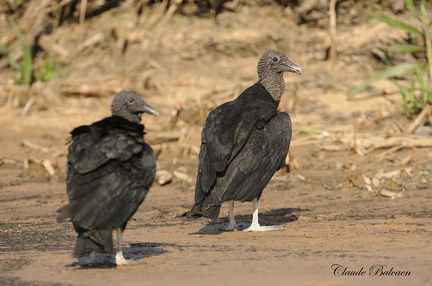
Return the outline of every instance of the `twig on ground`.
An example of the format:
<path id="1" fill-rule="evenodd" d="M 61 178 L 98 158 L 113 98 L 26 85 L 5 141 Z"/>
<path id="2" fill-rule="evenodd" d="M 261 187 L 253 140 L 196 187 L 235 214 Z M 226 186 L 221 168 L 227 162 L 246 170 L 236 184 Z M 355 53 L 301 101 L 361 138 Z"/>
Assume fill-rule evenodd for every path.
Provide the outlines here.
<path id="1" fill-rule="evenodd" d="M 432 109 L 430 105 L 426 105 L 421 112 L 414 120 L 407 129 L 407 132 L 410 133 L 414 133 L 417 128 L 422 122 L 425 118 L 431 115 L 432 111 Z"/>

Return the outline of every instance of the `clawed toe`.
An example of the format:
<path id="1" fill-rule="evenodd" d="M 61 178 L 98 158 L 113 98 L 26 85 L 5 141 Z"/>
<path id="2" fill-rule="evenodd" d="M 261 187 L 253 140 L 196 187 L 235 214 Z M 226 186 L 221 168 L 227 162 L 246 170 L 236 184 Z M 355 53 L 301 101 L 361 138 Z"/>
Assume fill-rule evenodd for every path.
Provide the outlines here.
<path id="1" fill-rule="evenodd" d="M 271 231 L 283 229 L 281 227 L 275 226 L 266 226 L 254 225 L 252 224 L 251 226 L 243 230 L 243 231 L 248 232 L 258 232 Z"/>

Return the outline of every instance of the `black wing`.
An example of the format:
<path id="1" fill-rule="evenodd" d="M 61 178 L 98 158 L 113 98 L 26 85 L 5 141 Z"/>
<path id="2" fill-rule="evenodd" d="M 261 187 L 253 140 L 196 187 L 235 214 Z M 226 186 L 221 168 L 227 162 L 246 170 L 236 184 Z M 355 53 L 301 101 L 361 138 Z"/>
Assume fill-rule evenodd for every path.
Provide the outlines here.
<path id="1" fill-rule="evenodd" d="M 257 83 L 251 87 L 243 92 L 236 100 L 224 104 L 211 111 L 202 130 L 202 142 L 200 150 L 199 162 L 195 196 L 195 202 L 197 203 L 203 200 L 206 195 L 211 191 L 216 182 L 217 175 L 225 172 L 232 161 L 244 147 L 249 137 L 256 126 L 263 126 L 277 113 L 277 103 L 273 101 L 267 91 Z"/>
<path id="2" fill-rule="evenodd" d="M 291 122 L 287 113 L 279 113 L 268 122 L 263 129 L 254 129 L 243 148 L 239 153 L 237 157 L 231 162 L 224 176 L 218 177 L 214 192 L 217 196 L 221 198 L 221 202 L 232 200 L 241 201 L 251 201 L 256 198 L 259 198 L 263 190 L 273 176 L 284 164 L 285 159 L 288 153 L 291 137 Z"/>
<path id="3" fill-rule="evenodd" d="M 277 170 L 281 168 L 287 155 L 291 138 L 291 122 L 287 113 L 278 113 L 261 129 L 256 128 L 252 131 L 250 136 L 243 148 L 231 162 L 223 175 L 217 177 L 215 185 L 211 193 L 205 200 L 205 205 L 210 206 L 219 205 L 224 202 L 229 200 L 244 201 L 251 201 L 256 198 L 259 198 L 263 190 Z"/>
<path id="4" fill-rule="evenodd" d="M 154 179 L 156 167 L 156 161 L 153 151 L 150 146 L 144 143 L 142 125 L 133 126 L 129 123 L 121 122 L 117 125 L 112 122 L 109 124 L 96 124 L 81 128 L 72 133 L 72 143 L 69 148 L 67 168 L 67 191 L 70 203 L 69 208 L 72 221 L 81 228 L 89 229 L 100 228 L 113 228 L 125 225 L 130 218 L 135 212 L 144 199 Z"/>

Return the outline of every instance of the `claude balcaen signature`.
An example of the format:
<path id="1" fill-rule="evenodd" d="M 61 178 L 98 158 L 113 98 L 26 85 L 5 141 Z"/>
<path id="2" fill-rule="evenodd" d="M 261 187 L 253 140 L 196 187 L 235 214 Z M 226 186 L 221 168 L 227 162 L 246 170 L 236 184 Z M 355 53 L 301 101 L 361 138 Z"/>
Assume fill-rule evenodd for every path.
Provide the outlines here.
<path id="1" fill-rule="evenodd" d="M 404 271 L 396 270 L 392 267 L 389 268 L 385 265 L 375 265 L 371 266 L 367 271 L 362 267 L 357 270 L 350 270 L 345 266 L 338 264 L 333 264 L 331 267 L 335 276 L 410 276 L 412 272 L 408 271 Z"/>

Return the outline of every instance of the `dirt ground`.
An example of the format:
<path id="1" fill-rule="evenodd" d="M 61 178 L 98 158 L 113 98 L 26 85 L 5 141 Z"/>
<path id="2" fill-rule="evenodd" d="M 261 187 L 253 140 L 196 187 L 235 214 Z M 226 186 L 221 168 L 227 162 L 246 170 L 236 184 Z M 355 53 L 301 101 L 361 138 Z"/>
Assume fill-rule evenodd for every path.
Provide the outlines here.
<path id="1" fill-rule="evenodd" d="M 34 85 L 28 94 L 35 102 L 23 117 L 23 88 L 11 83 L 15 73 L 5 68 L 0 77 L 2 104 L 0 108 L 0 285 L 260 285 L 430 285 L 432 281 L 432 158 L 431 137 L 418 129 L 417 136 L 404 132 L 411 122 L 403 116 L 399 96 L 390 82 L 381 81 L 352 101 L 345 95 L 380 66 L 372 54 L 373 50 L 398 36 L 386 26 L 366 21 L 358 6 L 355 22 L 338 29 L 337 59 L 325 60 L 327 29 L 297 24 L 292 18 L 290 9 L 277 6 L 243 8 L 234 13 L 224 12 L 216 20 L 177 15 L 151 22 L 156 9 L 137 26 L 130 24 L 130 11 L 119 8 L 90 19 L 81 27 L 76 21 L 60 27 L 45 39 L 70 51 L 86 40 L 100 34 L 98 42 L 83 49 L 68 62 L 66 74 L 47 83 Z M 124 236 L 125 258 L 142 259 L 141 263 L 124 267 L 80 268 L 71 256 L 76 236 L 71 225 L 55 223 L 56 210 L 66 203 L 64 171 L 68 132 L 74 127 L 109 116 L 109 107 L 113 94 L 122 88 L 135 90 L 160 111 L 160 118 L 143 117 L 147 141 L 158 151 L 158 168 L 175 175 L 169 184 L 161 185 L 155 182 L 144 203 L 129 223 Z M 284 52 L 303 69 L 303 76 L 286 74 L 286 90 L 280 109 L 289 111 L 295 128 L 288 165 L 276 174 L 263 193 L 260 203 L 260 222 L 264 225 L 279 225 L 281 230 L 261 233 L 226 232 L 218 230 L 228 223 L 228 207 L 223 205 L 219 221 L 211 223 L 204 219 L 190 220 L 185 215 L 193 203 L 197 156 L 202 123 L 211 108 L 234 97 L 257 80 L 256 65 L 259 55 L 270 47 Z M 236 203 L 237 222 L 242 229 L 251 223 L 251 203 Z M 126 31 L 127 49 L 118 54 L 119 31 Z M 379 96 L 384 91 L 389 95 Z"/>

